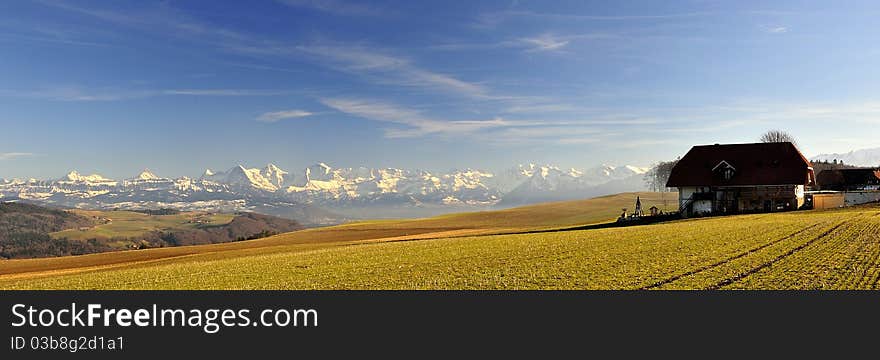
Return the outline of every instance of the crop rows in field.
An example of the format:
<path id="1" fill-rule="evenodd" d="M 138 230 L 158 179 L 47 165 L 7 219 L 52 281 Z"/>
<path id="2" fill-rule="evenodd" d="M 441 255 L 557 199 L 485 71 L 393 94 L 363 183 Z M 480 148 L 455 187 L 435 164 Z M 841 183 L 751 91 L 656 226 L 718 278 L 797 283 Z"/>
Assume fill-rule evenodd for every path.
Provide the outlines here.
<path id="1" fill-rule="evenodd" d="M 703 266 L 663 280 L 642 288 L 640 289 L 645 290 L 656 289 L 680 280 L 687 277 L 693 276 L 730 263 L 736 260 L 757 252 L 784 241 L 795 238 L 799 235 L 815 228 L 821 224 L 813 224 L 797 231 L 793 233 L 760 245 L 746 251 L 719 261 L 709 265 Z"/>
<path id="2" fill-rule="evenodd" d="M 730 288 L 799 289 L 877 289 L 880 281 L 880 219 L 875 215 L 870 217 L 862 216 L 856 217 L 812 245 L 774 264 L 772 270 L 762 269 L 737 284 L 731 284 Z"/>

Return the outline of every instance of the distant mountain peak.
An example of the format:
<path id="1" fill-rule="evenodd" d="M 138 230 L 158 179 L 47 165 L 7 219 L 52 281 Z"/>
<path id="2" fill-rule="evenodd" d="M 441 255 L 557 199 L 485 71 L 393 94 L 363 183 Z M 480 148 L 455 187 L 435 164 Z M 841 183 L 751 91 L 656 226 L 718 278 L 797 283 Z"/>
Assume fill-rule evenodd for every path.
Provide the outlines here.
<path id="1" fill-rule="evenodd" d="M 75 170 L 71 170 L 65 177 L 66 179 L 72 181 L 79 181 L 81 178 L 80 174 Z"/>
<path id="2" fill-rule="evenodd" d="M 274 185 L 275 187 L 280 188 L 284 185 L 286 181 L 285 176 L 289 174 L 289 172 L 283 170 L 275 165 L 270 163 L 266 167 L 263 171 L 261 175 Z"/>
<path id="3" fill-rule="evenodd" d="M 66 180 L 72 182 L 90 182 L 94 183 L 105 182 L 111 182 L 112 180 L 97 174 L 87 175 L 81 175 L 78 171 L 74 170 L 68 173 L 62 180 Z"/>
<path id="4" fill-rule="evenodd" d="M 144 180 L 154 180 L 161 179 L 148 169 L 145 169 L 138 175 L 137 179 Z"/>
<path id="5" fill-rule="evenodd" d="M 230 185 L 249 187 L 259 190 L 273 192 L 278 189 L 278 185 L 273 184 L 271 180 L 266 178 L 260 169 L 250 169 L 240 164 L 225 173 L 215 174 L 210 176 Z"/>

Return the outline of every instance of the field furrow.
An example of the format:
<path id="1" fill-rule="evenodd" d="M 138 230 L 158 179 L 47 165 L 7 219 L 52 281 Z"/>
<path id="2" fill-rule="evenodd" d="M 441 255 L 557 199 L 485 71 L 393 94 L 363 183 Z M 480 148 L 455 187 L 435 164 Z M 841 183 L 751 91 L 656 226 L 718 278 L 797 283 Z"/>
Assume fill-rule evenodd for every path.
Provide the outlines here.
<path id="1" fill-rule="evenodd" d="M 825 239 L 846 224 L 846 222 L 841 222 L 817 236 L 812 238 L 805 242 L 771 259 L 732 277 L 724 279 L 706 288 L 710 290 L 719 289 L 725 287 L 742 280 L 779 262 Z"/>
<path id="2" fill-rule="evenodd" d="M 663 280 L 642 288 L 640 290 L 648 290 L 658 288 L 680 280 L 686 277 L 692 276 L 724 265 L 736 260 L 755 253 L 782 242 L 793 238 L 820 225 L 818 224 L 814 224 L 791 234 L 766 243 L 731 257 L 719 261 L 712 264 L 695 269 Z"/>
<path id="3" fill-rule="evenodd" d="M 744 289 L 753 288 L 780 289 L 873 289 L 880 266 L 880 223 L 873 214 L 867 216 L 858 216 L 851 220 L 847 226 L 826 237 L 822 243 L 806 251 L 794 255 L 774 265 L 772 271 L 768 269 L 755 274 L 747 280 L 730 287 Z"/>

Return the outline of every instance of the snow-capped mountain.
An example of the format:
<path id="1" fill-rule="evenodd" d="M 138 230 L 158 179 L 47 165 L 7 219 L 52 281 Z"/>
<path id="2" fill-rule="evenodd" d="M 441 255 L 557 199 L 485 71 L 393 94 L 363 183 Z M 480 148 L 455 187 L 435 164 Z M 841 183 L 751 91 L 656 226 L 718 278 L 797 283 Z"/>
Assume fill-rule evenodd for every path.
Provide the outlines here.
<path id="1" fill-rule="evenodd" d="M 835 160 L 842 161 L 846 164 L 850 165 L 870 167 L 876 167 L 880 166 L 880 148 L 873 148 L 869 149 L 864 149 L 852 151 L 845 153 L 822 154 L 814 156 L 809 160 L 814 161 L 826 161 L 831 162 Z"/>
<path id="2" fill-rule="evenodd" d="M 233 189 L 241 191 L 245 191 L 254 190 L 272 192 L 278 190 L 279 185 L 273 184 L 268 175 L 259 169 L 249 169 L 239 165 L 224 172 L 215 173 L 208 170 L 200 180 L 215 183 L 228 185 Z M 274 165 L 270 165 L 267 169 L 274 167 Z"/>
<path id="3" fill-rule="evenodd" d="M 641 178 L 647 169 L 630 166 L 604 166 L 584 170 L 570 169 L 564 170 L 554 166 L 530 164 L 517 166 L 495 174 L 484 170 L 468 169 L 437 173 L 420 170 L 389 168 L 334 168 L 322 162 L 296 172 L 288 172 L 271 163 L 263 168 L 250 168 L 239 165 L 224 171 L 206 170 L 200 178 L 166 178 L 146 169 L 136 176 L 120 181 L 109 179 L 97 174 L 82 175 L 74 171 L 59 179 L 41 181 L 33 179 L 0 180 L 0 197 L 10 197 L 66 206 L 93 208 L 173 207 L 188 210 L 196 209 L 234 211 L 260 209 L 269 213 L 304 214 L 304 209 L 324 209 L 334 212 L 369 217 L 421 215 L 481 208 L 605 195 L 612 192 L 643 190 Z M 332 217 L 322 210 L 320 218 L 324 221 Z M 426 210 L 421 212 L 409 211 L 415 209 Z"/>
<path id="4" fill-rule="evenodd" d="M 116 185 L 116 181 L 109 179 L 97 174 L 87 175 L 81 175 L 76 171 L 72 171 L 64 177 L 58 180 L 59 183 L 72 184 L 102 185 L 114 186 Z"/>
<path id="5" fill-rule="evenodd" d="M 532 174 L 504 196 L 503 205 L 514 205 L 548 201 L 553 201 L 592 197 L 609 194 L 606 188 L 613 188 L 621 190 L 615 192 L 640 190 L 644 188 L 642 177 L 648 169 L 631 166 L 622 166 L 618 167 L 607 165 L 581 171 L 574 169 L 564 170 L 554 166 L 535 166 L 530 164 L 527 168 L 519 167 L 528 170 L 524 174 Z M 626 184 L 626 186 L 612 186 L 616 184 Z"/>

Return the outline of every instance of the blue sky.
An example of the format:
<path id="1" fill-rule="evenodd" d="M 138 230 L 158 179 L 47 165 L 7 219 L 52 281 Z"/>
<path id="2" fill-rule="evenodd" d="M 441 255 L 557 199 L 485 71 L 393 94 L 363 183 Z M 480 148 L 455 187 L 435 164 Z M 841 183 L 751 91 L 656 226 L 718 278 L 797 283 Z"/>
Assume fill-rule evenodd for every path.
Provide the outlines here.
<path id="1" fill-rule="evenodd" d="M 764 130 L 780 128 L 795 134 L 806 155 L 880 146 L 880 49 L 879 6 L 874 2 L 623 1 L 619 2 L 479 1 L 403 1 L 357 2 L 340 0 L 168 1 L 12 1 L 0 2 L 0 177 L 58 177 L 73 169 L 120 178 L 133 176 L 146 167 L 164 176 L 197 176 L 204 168 L 225 169 L 239 163 L 255 167 L 271 162 L 292 171 L 320 161 L 335 166 L 409 167 L 436 170 L 471 167 L 495 170 L 526 162 L 551 163 L 566 167 L 591 167 L 602 163 L 643 165 L 680 156 L 695 144 L 755 141 Z"/>

